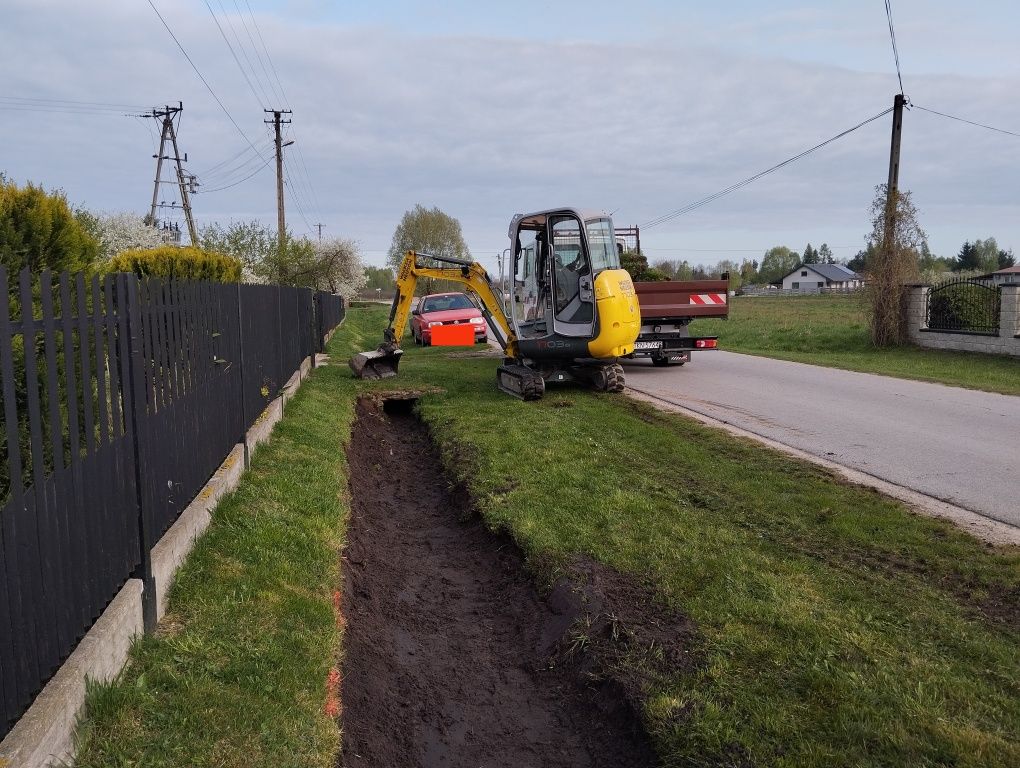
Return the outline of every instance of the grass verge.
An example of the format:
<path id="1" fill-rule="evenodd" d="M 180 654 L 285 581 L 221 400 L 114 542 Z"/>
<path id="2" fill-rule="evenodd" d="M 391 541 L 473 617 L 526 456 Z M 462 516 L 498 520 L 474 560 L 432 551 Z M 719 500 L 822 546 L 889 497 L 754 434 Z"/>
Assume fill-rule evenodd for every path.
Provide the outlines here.
<path id="1" fill-rule="evenodd" d="M 488 524 L 511 533 L 540 578 L 551 579 L 581 554 L 636 578 L 666 604 L 696 622 L 699 665 L 668 668 L 643 690 L 645 719 L 665 766 L 736 765 L 821 766 L 904 765 L 1009 766 L 1020 763 L 1020 624 L 1020 554 L 980 544 L 943 522 L 913 515 L 898 503 L 840 480 L 822 469 L 625 398 L 552 387 L 540 403 L 521 403 L 495 391 L 495 360 L 440 348 L 408 349 L 397 379 L 355 383 L 343 364 L 351 352 L 376 346 L 386 309 L 355 309 L 330 346 L 336 366 L 320 370 L 302 390 L 241 488 L 217 510 L 213 525 L 181 572 L 161 636 L 141 641 L 121 682 L 92 691 L 80 766 L 328 765 L 335 756 L 336 727 L 322 715 L 323 682 L 337 641 L 329 604 L 342 528 L 343 454 L 356 392 L 368 390 L 421 390 L 419 410 L 441 448 L 450 473 L 467 487 Z"/>
<path id="2" fill-rule="evenodd" d="M 326 768 L 334 765 L 338 742 L 337 725 L 324 714 L 325 683 L 339 646 L 332 606 L 347 502 L 344 444 L 353 416 L 352 398 L 336 395 L 341 370 L 327 367 L 316 370 L 287 407 L 286 418 L 277 426 L 271 441 L 259 448 L 238 489 L 217 506 L 210 527 L 179 572 L 169 597 L 169 610 L 156 636 L 140 640 L 132 650 L 129 667 L 116 683 L 92 687 L 87 698 L 87 717 L 79 729 L 78 768 L 131 766 L 288 767 Z"/>
<path id="3" fill-rule="evenodd" d="M 450 472 L 469 489 L 478 508 L 492 526 L 509 531 L 544 575 L 550 562 L 566 568 L 576 555 L 585 555 L 641 580 L 665 603 L 697 622 L 703 662 L 694 673 L 676 669 L 645 692 L 645 716 L 665 765 L 743 764 L 800 766 L 917 765 L 1009 766 L 1020 762 L 1020 643 L 1017 620 L 1020 560 L 1016 551 L 995 551 L 939 521 L 912 515 L 899 503 L 843 481 L 822 469 L 621 397 L 551 387 L 543 401 L 524 404 L 495 391 L 495 363 L 436 348 L 406 352 L 399 377 L 371 386 L 445 390 L 422 396 L 418 408 L 442 448 Z M 353 325 L 383 326 L 382 311 L 354 319 Z M 372 346 L 376 332 L 359 345 Z"/>
<path id="4" fill-rule="evenodd" d="M 943 351 L 910 346 L 880 349 L 870 343 L 867 309 L 863 295 L 823 295 L 798 297 L 739 297 L 731 300 L 729 320 L 699 320 L 691 325 L 692 334 L 719 335 L 722 349 L 806 363 L 1016 395 L 1020 395 L 1020 359 L 979 353 Z"/>

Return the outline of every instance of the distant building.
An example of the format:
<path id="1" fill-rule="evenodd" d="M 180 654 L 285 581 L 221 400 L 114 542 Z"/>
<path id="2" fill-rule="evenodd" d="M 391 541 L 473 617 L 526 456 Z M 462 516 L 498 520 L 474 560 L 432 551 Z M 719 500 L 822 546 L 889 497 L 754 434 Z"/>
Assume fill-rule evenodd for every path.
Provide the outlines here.
<path id="1" fill-rule="evenodd" d="M 1008 283 L 1020 283 L 1020 266 L 1013 266 L 990 273 L 982 276 L 977 279 L 984 280 L 988 280 L 997 285 Z"/>
<path id="2" fill-rule="evenodd" d="M 862 276 L 845 266 L 836 264 L 803 264 L 782 278 L 781 283 L 781 289 L 811 293 L 820 292 L 824 290 L 845 291 L 855 290 L 864 286 L 864 280 Z"/>

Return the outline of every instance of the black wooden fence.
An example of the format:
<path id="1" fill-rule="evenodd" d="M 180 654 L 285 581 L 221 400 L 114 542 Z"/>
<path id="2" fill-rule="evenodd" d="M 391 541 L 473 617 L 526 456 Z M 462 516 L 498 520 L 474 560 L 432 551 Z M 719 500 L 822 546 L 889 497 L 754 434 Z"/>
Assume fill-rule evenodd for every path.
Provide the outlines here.
<path id="1" fill-rule="evenodd" d="M 305 358 L 322 349 L 323 337 L 343 319 L 344 301 L 335 295 L 290 287 L 139 280 L 127 273 L 100 277 L 43 273 L 37 281 L 24 270 L 14 286 L 0 267 L 0 439 L 6 455 L 0 473 L 0 738 L 6 733 L 128 579 L 145 576 L 152 547 L 186 507 Z"/>

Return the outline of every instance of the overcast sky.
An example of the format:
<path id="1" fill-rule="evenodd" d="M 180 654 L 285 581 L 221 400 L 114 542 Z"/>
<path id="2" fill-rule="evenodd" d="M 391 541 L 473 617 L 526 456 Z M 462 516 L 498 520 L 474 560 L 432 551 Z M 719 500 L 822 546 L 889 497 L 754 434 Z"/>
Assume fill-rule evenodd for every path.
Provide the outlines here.
<path id="1" fill-rule="evenodd" d="M 123 114 L 182 100 L 181 147 L 205 191 L 192 201 L 198 221 L 258 218 L 275 227 L 275 180 L 263 108 L 286 106 L 294 111 L 286 157 L 288 223 L 297 234 L 323 233 L 356 238 L 370 263 L 382 264 L 396 223 L 415 202 L 438 207 L 460 220 L 473 255 L 493 267 L 513 213 L 564 205 L 613 211 L 617 226 L 641 225 L 745 178 L 889 108 L 899 88 L 882 0 L 729 2 L 518 0 L 490 9 L 477 2 L 319 2 L 315 0 L 208 0 L 178 0 L 152 0 L 238 127 L 234 126 L 174 42 L 147 0 L 0 0 L 0 168 L 11 178 L 65 189 L 70 199 L 98 211 L 147 211 L 152 192 L 156 122 Z M 642 229 L 642 245 L 651 259 L 678 258 L 704 263 L 757 257 L 771 245 L 830 244 L 838 258 L 850 258 L 863 244 L 875 185 L 886 181 L 891 119 L 886 115 L 823 150 L 670 223 Z M 893 11 L 906 95 L 917 105 L 1020 133 L 1020 6 L 1010 1 L 893 0 Z M 965 239 L 992 237 L 1020 255 L 1020 139 L 913 109 L 905 115 L 900 187 L 911 190 L 936 254 L 953 255 Z M 25 98 L 123 105 L 132 109 L 41 106 L 51 111 L 27 110 Z M 160 199 L 175 199 L 169 186 Z"/>

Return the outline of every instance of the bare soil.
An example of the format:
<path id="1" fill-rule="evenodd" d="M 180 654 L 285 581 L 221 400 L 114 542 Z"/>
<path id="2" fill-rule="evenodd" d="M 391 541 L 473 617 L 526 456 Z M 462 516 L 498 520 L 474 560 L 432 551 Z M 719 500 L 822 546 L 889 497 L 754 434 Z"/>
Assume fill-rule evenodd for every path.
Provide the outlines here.
<path id="1" fill-rule="evenodd" d="M 655 659 L 672 665 L 688 663 L 689 624 L 679 616 L 672 624 L 647 617 L 669 615 L 651 604 L 648 595 L 604 567 L 580 569 L 581 586 L 563 579 L 543 601 L 523 567 L 521 555 L 508 538 L 492 534 L 469 509 L 465 495 L 451 488 L 429 436 L 407 407 L 388 400 L 385 414 L 376 402 L 362 400 L 349 451 L 352 510 L 345 553 L 342 609 L 345 622 L 342 698 L 342 768 L 378 766 L 470 767 L 651 766 L 657 763 L 634 707 L 640 698 L 641 674 L 615 675 L 623 667 L 612 651 L 596 659 L 593 648 L 656 647 Z"/>

